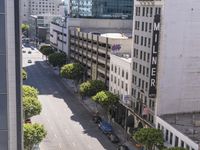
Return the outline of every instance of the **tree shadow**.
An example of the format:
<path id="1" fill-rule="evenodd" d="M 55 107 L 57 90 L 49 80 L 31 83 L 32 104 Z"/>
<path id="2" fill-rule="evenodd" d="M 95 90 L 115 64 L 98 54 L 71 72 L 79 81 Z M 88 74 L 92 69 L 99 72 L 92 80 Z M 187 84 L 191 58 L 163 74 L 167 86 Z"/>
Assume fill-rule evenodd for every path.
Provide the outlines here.
<path id="1" fill-rule="evenodd" d="M 83 130 L 83 133 L 87 135 L 97 139 L 106 150 L 112 150 L 116 149 L 116 145 L 115 147 L 102 132 L 98 129 L 98 125 L 92 122 L 92 114 L 87 111 L 86 109 L 80 102 L 77 98 L 75 93 L 74 93 L 69 89 L 72 87 L 66 87 L 66 84 L 65 84 L 60 76 L 54 73 L 53 69 L 49 67 L 49 66 L 46 62 L 42 61 L 36 61 L 35 64 L 30 65 L 26 67 L 25 68 L 28 74 L 28 78 L 24 81 L 24 85 L 25 84 L 33 86 L 39 90 L 40 95 L 52 95 L 57 98 L 59 98 L 56 100 L 64 100 L 65 104 L 69 107 L 72 112 L 71 120 L 78 123 L 82 126 Z"/>

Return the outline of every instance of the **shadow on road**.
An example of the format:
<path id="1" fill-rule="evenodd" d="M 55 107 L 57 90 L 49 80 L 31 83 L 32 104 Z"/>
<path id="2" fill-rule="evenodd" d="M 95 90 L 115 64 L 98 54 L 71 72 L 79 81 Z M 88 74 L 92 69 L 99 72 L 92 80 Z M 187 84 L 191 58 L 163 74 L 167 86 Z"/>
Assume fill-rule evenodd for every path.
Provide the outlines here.
<path id="1" fill-rule="evenodd" d="M 25 67 L 27 71 L 28 75 L 28 79 L 24 82 L 24 84 L 30 85 L 35 87 L 39 89 L 40 95 L 53 95 L 53 96 L 65 101 L 66 105 L 70 108 L 73 114 L 73 116 L 71 116 L 71 120 L 77 122 L 81 125 L 84 130 L 84 134 L 88 134 L 87 135 L 97 139 L 106 150 L 113 150 L 115 149 L 112 143 L 107 139 L 105 135 L 104 135 L 98 130 L 98 126 L 92 122 L 91 123 L 92 118 L 91 114 L 84 107 L 79 101 L 74 94 L 74 93 L 69 90 L 64 84 L 59 76 L 55 74 L 51 68 L 43 61 L 36 61 L 35 64 Z"/>

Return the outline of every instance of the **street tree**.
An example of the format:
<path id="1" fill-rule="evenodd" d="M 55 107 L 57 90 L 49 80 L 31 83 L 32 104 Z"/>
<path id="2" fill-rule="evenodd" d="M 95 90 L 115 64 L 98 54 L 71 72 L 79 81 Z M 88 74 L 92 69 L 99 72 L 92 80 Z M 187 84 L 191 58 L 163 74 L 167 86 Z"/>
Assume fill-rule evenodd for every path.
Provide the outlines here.
<path id="1" fill-rule="evenodd" d="M 22 76 L 23 80 L 26 80 L 27 78 L 27 73 L 24 68 L 23 70 L 22 68 Z"/>
<path id="2" fill-rule="evenodd" d="M 55 67 L 58 66 L 59 68 L 63 66 L 65 64 L 66 64 L 67 59 L 66 58 L 66 54 L 64 53 L 53 53 L 51 54 L 50 54 L 48 58 L 50 63 L 51 64 Z"/>
<path id="3" fill-rule="evenodd" d="M 117 103 L 119 101 L 119 97 L 116 95 L 115 95 L 112 93 L 108 91 L 102 91 L 98 92 L 95 96 L 92 97 L 92 101 L 93 100 L 98 103 L 102 105 L 102 106 L 106 106 L 107 107 Z"/>
<path id="4" fill-rule="evenodd" d="M 34 124 L 30 124 L 28 123 L 23 125 L 24 133 L 24 146 L 25 150 L 32 150 L 33 146 L 38 144 L 46 137 L 47 133 L 47 132 L 44 127 L 45 126 L 36 123 Z"/>
<path id="5" fill-rule="evenodd" d="M 153 128 L 141 128 L 140 130 L 136 131 L 133 137 L 136 141 L 145 146 L 147 149 L 152 150 L 154 146 L 161 147 L 163 146 L 163 142 L 164 142 L 163 138 L 163 134 L 162 134 L 161 130 Z"/>
<path id="6" fill-rule="evenodd" d="M 104 82 L 103 82 L 99 80 L 88 80 L 90 81 L 83 82 L 80 86 L 80 94 L 83 96 L 88 96 L 90 97 L 95 95 L 99 92 L 105 90 L 106 90 L 106 88 Z"/>
<path id="7" fill-rule="evenodd" d="M 67 64 L 62 67 L 60 73 L 62 77 L 73 80 L 78 84 L 78 83 L 83 76 L 84 69 L 82 65 L 78 63 L 70 63 L 72 64 Z"/>
<path id="8" fill-rule="evenodd" d="M 35 88 L 31 86 L 25 85 L 22 86 L 23 92 L 23 97 L 32 97 L 37 98 L 39 93 L 39 91 Z"/>
<path id="9" fill-rule="evenodd" d="M 46 58 L 51 54 L 55 53 L 54 52 L 53 48 L 52 47 L 47 45 L 43 45 L 42 47 L 41 45 L 40 51 L 42 54 L 46 56 Z"/>
<path id="10" fill-rule="evenodd" d="M 26 120 L 36 115 L 39 115 L 41 113 L 42 107 L 41 103 L 40 102 L 37 98 L 33 97 L 23 97 L 23 103 L 24 119 Z"/>
<path id="11" fill-rule="evenodd" d="M 28 37 L 28 33 L 29 29 L 30 28 L 28 24 L 21 24 L 22 34 L 23 32 L 26 36 L 27 37 Z"/>

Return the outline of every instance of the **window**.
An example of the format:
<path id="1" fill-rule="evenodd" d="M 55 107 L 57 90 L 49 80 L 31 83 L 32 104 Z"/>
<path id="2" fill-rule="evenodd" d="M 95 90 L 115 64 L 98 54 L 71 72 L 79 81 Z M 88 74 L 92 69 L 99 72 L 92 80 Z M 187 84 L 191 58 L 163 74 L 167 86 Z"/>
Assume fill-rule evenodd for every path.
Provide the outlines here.
<path id="1" fill-rule="evenodd" d="M 143 36 L 141 36 L 141 45 L 143 45 Z"/>
<path id="2" fill-rule="evenodd" d="M 151 38 L 148 38 L 148 46 L 150 49 L 151 43 Z"/>
<path id="3" fill-rule="evenodd" d="M 111 66 L 111 71 L 113 71 L 113 63 Z"/>
<path id="4" fill-rule="evenodd" d="M 149 8 L 147 6 L 146 11 L 146 17 L 148 17 L 149 13 Z"/>
<path id="5" fill-rule="evenodd" d="M 141 79 L 139 77 L 138 84 L 139 88 L 141 85 Z"/>
<path id="6" fill-rule="evenodd" d="M 120 80 L 118 78 L 118 86 L 120 86 Z"/>
<path id="7" fill-rule="evenodd" d="M 146 22 L 145 25 L 145 32 L 147 32 L 148 28 L 148 22 Z"/>
<path id="8" fill-rule="evenodd" d="M 116 85 L 116 75 L 114 78 L 114 82 Z"/>
<path id="9" fill-rule="evenodd" d="M 127 93 L 128 89 L 128 84 L 126 84 L 125 86 L 125 90 Z"/>
<path id="10" fill-rule="evenodd" d="M 143 66 L 143 75 L 145 75 L 145 66 Z"/>
<path id="11" fill-rule="evenodd" d="M 181 147 L 184 148 L 184 141 L 181 140 Z"/>
<path id="12" fill-rule="evenodd" d="M 166 128 L 165 140 L 168 141 L 169 132 Z"/>
<path id="13" fill-rule="evenodd" d="M 147 62 L 150 62 L 150 53 L 148 53 L 147 56 Z"/>
<path id="14" fill-rule="evenodd" d="M 120 66 L 118 69 L 118 75 L 120 75 Z"/>
<path id="15" fill-rule="evenodd" d="M 142 65 L 139 65 L 139 73 L 143 72 L 142 71 Z"/>
<path id="16" fill-rule="evenodd" d="M 142 58 L 143 54 L 142 56 L 142 51 L 140 51 L 140 58 L 142 61 Z"/>
<path id="17" fill-rule="evenodd" d="M 143 7 L 142 16 L 145 16 L 145 7 Z"/>
<path id="18" fill-rule="evenodd" d="M 117 73 L 117 67 L 115 65 L 115 73 Z"/>
<path id="19" fill-rule="evenodd" d="M 113 75 L 111 73 L 111 83 L 113 80 Z"/>
<path id="20" fill-rule="evenodd" d="M 126 72 L 126 78 L 128 81 L 128 72 Z"/>
<path id="21" fill-rule="evenodd" d="M 153 24 L 149 23 L 149 31 L 151 34 L 152 25 Z"/>
<path id="22" fill-rule="evenodd" d="M 146 61 L 146 52 L 144 52 L 143 60 Z M 145 39 L 146 39 L 146 38 L 145 37 Z"/>
<path id="23" fill-rule="evenodd" d="M 125 82 L 121 81 L 121 86 L 122 90 L 124 87 L 124 83 Z"/>
<path id="24" fill-rule="evenodd" d="M 178 147 L 178 143 L 179 139 L 176 135 L 175 137 L 175 147 Z"/>
<path id="25" fill-rule="evenodd" d="M 173 133 L 170 132 L 170 144 L 172 144 L 173 138 Z"/>
<path id="26" fill-rule="evenodd" d="M 150 76 L 149 75 L 149 68 L 146 68 L 146 77 Z"/>
<path id="27" fill-rule="evenodd" d="M 142 22 L 142 29 L 140 30 L 144 31 L 144 22 Z"/>
<path id="28" fill-rule="evenodd" d="M 153 9 L 154 8 L 150 7 L 150 17 L 154 16 L 153 15 Z"/>
<path id="29" fill-rule="evenodd" d="M 122 77 L 124 77 L 124 70 L 122 70 Z"/>

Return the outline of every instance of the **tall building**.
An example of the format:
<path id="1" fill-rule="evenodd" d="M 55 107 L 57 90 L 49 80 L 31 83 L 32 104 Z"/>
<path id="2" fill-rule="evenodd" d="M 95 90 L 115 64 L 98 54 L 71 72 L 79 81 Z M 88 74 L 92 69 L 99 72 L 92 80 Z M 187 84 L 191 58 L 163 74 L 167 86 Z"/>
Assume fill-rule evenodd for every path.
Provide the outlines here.
<path id="1" fill-rule="evenodd" d="M 20 6 L 19 0 L 1 0 L 0 3 L 0 44 L 0 69 L 1 67 L 0 76 L 0 150 L 23 150 L 22 131 L 22 125 L 21 88 L 21 61 L 20 38 L 20 18 L 19 14 Z"/>
<path id="2" fill-rule="evenodd" d="M 22 0 L 21 2 L 21 6 L 22 14 L 21 12 L 22 22 L 28 22 L 31 15 L 38 15 L 45 14 L 58 15 L 59 13 L 59 6 L 62 2 L 62 0 L 50 0 L 46 1 L 42 0 Z"/>
<path id="3" fill-rule="evenodd" d="M 72 17 L 94 18 L 104 18 L 113 19 L 111 18 L 120 19 L 132 19 L 133 11 L 133 0 L 86 0 L 68 0 L 69 6 L 69 15 Z"/>
<path id="4" fill-rule="evenodd" d="M 200 11 L 200 1 L 196 0 L 186 1 L 188 0 L 178 0 L 174 1 L 168 0 L 136 0 L 134 3 L 134 11 L 133 36 L 134 41 L 132 55 L 132 92 L 131 90 L 132 99 L 129 105 L 124 105 L 127 110 L 131 113 L 133 117 L 132 128 L 129 132 L 142 127 L 158 127 L 163 133 L 165 142 L 165 146 L 175 147 L 179 146 L 191 150 L 199 150 L 200 140 L 200 98 L 200 85 L 199 67 L 200 67 L 199 39 L 200 32 L 199 28 L 200 24 L 200 19 L 199 15 Z M 125 112 L 125 118 L 127 117 Z"/>

